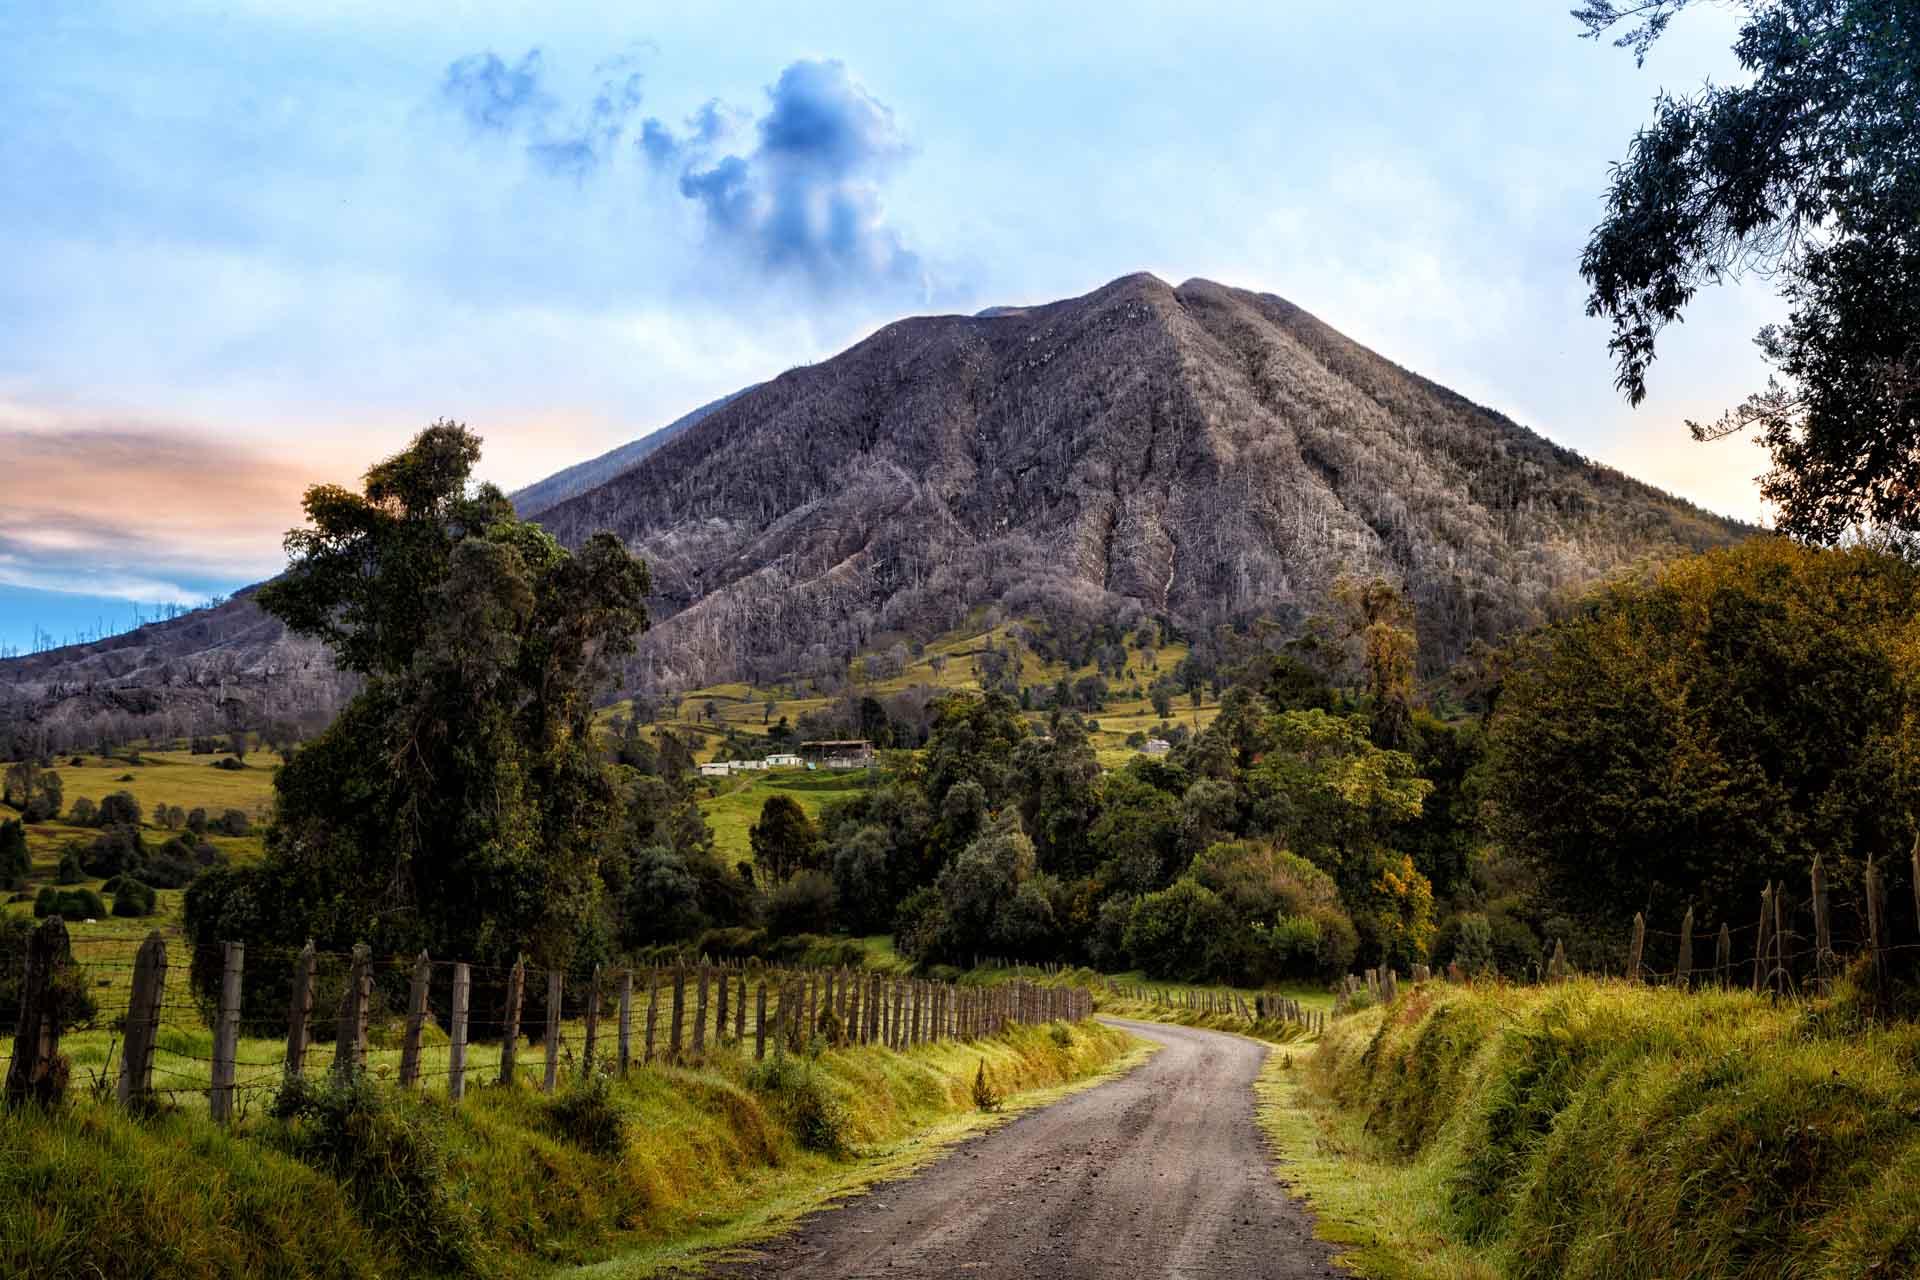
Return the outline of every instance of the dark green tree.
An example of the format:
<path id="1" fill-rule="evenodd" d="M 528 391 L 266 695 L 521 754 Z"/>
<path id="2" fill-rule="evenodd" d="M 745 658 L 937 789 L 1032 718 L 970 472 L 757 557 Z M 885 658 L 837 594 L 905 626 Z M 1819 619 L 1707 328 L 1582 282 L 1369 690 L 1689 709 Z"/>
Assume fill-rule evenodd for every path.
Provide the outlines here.
<path id="1" fill-rule="evenodd" d="M 571 554 L 536 525 L 520 521 L 499 489 L 469 479 L 481 442 L 462 426 L 442 421 L 418 435 L 409 448 L 368 470 L 362 494 L 320 485 L 305 497 L 310 525 L 288 534 L 289 569 L 259 593 L 260 604 L 296 631 L 325 639 L 343 669 L 363 677 L 365 686 L 328 729 L 300 749 L 275 777 L 276 808 L 262 864 L 203 875 L 187 894 L 187 925 L 198 942 L 261 936 L 291 947 L 308 937 L 333 950 L 364 940 L 389 953 L 415 950 L 498 965 L 525 951 L 543 964 L 565 964 L 601 909 L 604 858 L 621 812 L 615 780 L 592 739 L 592 696 L 646 624 L 647 572 L 612 535 L 596 535 Z"/>
<path id="2" fill-rule="evenodd" d="M 31 868 L 31 858 L 23 822 L 14 819 L 0 820 L 0 888 L 15 890 L 23 887 Z"/>
<path id="3" fill-rule="evenodd" d="M 784 881 L 801 870 L 818 870 L 822 860 L 821 839 L 814 823 L 797 801 L 786 795 L 776 794 L 764 801 L 759 819 L 748 830 L 755 865 L 762 870 L 775 882 Z"/>
<path id="4" fill-rule="evenodd" d="M 1762 329 L 1757 343 L 1779 376 L 1714 425 L 1690 424 L 1697 439 L 1755 428 L 1773 457 L 1761 491 L 1778 508 L 1780 528 L 1802 538 L 1831 543 L 1862 524 L 1912 531 L 1920 524 L 1920 163 L 1915 140 L 1920 137 L 1920 28 L 1909 0 L 1736 0 L 1746 17 L 1733 49 L 1746 76 L 1683 96 L 1663 94 L 1613 174 L 1605 215 L 1584 249 L 1580 270 L 1592 288 L 1587 310 L 1612 322 L 1618 386 L 1634 404 L 1643 399 L 1659 332 L 1680 317 L 1700 288 L 1753 272 L 1777 281 L 1790 310 L 1785 324 Z M 1691 0 L 1592 0 L 1574 13 L 1592 37 L 1610 34 L 1641 57 Z"/>

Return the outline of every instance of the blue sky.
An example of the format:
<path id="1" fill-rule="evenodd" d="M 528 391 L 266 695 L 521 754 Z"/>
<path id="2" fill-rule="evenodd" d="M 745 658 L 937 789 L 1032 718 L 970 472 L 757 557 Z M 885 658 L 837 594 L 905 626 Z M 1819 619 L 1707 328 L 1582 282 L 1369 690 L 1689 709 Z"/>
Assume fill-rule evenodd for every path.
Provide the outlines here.
<path id="1" fill-rule="evenodd" d="M 1646 63 L 1577 36 L 1563 3 L 1447 5 L 681 5 L 103 4 L 14 0 L 0 14 L 0 644 L 92 626 L 105 609 L 195 599 L 272 573 L 305 483 L 346 481 L 437 416 L 461 418 L 487 438 L 486 474 L 512 488 L 632 438 L 717 395 L 835 352 L 900 314 L 1056 299 L 1142 268 L 1175 282 L 1197 275 L 1283 295 L 1384 354 L 1597 458 L 1731 515 L 1762 517 L 1752 482 L 1765 457 L 1748 442 L 1692 445 L 1680 420 L 1714 415 L 1764 380 L 1750 337 L 1778 306 L 1755 285 L 1705 295 L 1665 344 L 1646 405 L 1630 411 L 1613 392 L 1602 323 L 1586 318 L 1575 264 L 1607 176 L 1657 91 L 1731 76 L 1732 15 L 1713 5 L 1687 11 Z"/>

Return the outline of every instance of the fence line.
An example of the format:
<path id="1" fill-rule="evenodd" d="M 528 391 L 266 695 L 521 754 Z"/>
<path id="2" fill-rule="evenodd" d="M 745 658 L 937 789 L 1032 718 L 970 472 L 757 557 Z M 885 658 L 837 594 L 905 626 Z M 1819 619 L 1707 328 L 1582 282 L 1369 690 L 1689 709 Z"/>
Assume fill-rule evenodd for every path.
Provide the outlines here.
<path id="1" fill-rule="evenodd" d="M 126 961 L 127 939 L 70 939 L 61 918 L 52 915 L 32 933 L 22 984 L 22 1012 L 6 1074 L 8 1099 L 52 1095 L 59 1086 L 56 1064 L 62 1031 L 105 1027 L 121 1040 L 113 1093 L 120 1105 L 137 1109 L 156 1097 L 205 1094 L 215 1120 L 231 1123 L 238 1098 L 321 1072 L 340 1078 L 368 1070 L 371 1025 L 379 1014 L 384 1049 L 392 1026 L 375 977 L 407 975 L 399 1022 L 397 1086 L 408 1090 L 442 1079 L 456 1104 L 473 1081 L 472 1044 L 498 1034 L 500 1085 L 519 1082 L 524 1036 L 535 1031 L 541 1055 L 536 1086 L 551 1095 L 566 1078 L 604 1068 L 623 1075 L 639 1064 L 693 1065 L 718 1052 L 746 1054 L 750 998 L 753 1059 L 823 1041 L 832 1047 L 882 1046 L 899 1051 L 930 1043 L 991 1037 L 1013 1026 L 1092 1017 L 1092 994 L 1081 987 L 1015 982 L 977 988 L 855 969 L 771 968 L 706 960 L 593 971 L 583 990 L 569 991 L 564 971 L 533 968 L 523 958 L 509 968 L 433 959 L 429 954 L 375 959 L 365 944 L 343 952 L 220 944 L 217 950 L 187 948 L 218 975 L 217 998 L 168 997 L 170 955 L 164 935 L 153 931 Z M 129 976 L 124 1002 L 63 1027 L 57 980 L 66 968 L 109 970 Z M 290 971 L 269 970 L 270 991 L 288 990 L 284 1018 L 246 1017 L 250 963 L 287 963 Z M 473 1016 L 474 974 L 484 974 L 502 994 L 497 1018 Z M 330 1019 L 314 1007 L 323 978 L 339 984 L 330 1040 L 314 1036 Z M 266 1057 L 241 1052 L 242 1040 L 279 1039 L 284 1052 Z M 444 1046 L 426 1044 L 438 1008 L 446 1017 Z M 609 1063 L 601 1020 L 610 1008 L 615 1048 Z M 109 944 L 121 949 L 114 958 L 89 959 L 86 954 Z M 569 997 L 581 1017 L 568 1019 Z"/>

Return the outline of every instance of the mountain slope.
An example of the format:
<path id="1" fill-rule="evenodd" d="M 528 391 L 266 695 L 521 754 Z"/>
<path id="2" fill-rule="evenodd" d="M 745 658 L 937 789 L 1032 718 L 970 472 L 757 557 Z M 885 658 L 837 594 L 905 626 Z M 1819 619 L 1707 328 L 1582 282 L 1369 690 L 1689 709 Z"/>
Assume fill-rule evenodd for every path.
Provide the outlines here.
<path id="1" fill-rule="evenodd" d="M 566 468 L 509 495 L 519 515 L 531 518 L 564 500 L 605 484 L 713 412 L 746 392 L 740 391 L 705 404 L 648 434 L 597 457 Z"/>
<path id="2" fill-rule="evenodd" d="M 1297 622 L 1322 605 L 1336 576 L 1381 574 L 1401 583 L 1419 613 L 1424 659 L 1432 667 L 1536 619 L 1550 598 L 1637 559 L 1725 544 L 1748 531 L 1574 454 L 1360 347 L 1286 301 L 1196 280 L 1175 288 L 1138 274 L 1071 301 L 988 314 L 904 319 L 830 361 L 791 371 L 730 401 L 611 481 L 543 511 L 540 521 L 568 543 L 611 528 L 651 562 L 659 598 L 642 668 L 670 681 L 771 673 L 856 648 L 878 630 L 943 631 L 983 602 L 1022 612 L 1163 613 L 1195 624 L 1261 613 Z"/>

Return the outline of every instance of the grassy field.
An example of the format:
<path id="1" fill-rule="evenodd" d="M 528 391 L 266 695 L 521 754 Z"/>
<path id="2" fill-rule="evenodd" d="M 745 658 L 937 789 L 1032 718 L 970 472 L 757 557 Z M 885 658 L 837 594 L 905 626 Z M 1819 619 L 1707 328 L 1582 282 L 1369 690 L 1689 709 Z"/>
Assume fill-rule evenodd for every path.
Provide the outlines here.
<path id="1" fill-rule="evenodd" d="M 600 1263 L 596 1275 L 639 1276 L 682 1267 L 697 1250 L 748 1243 L 836 1195 L 905 1168 L 989 1119 L 973 1109 L 970 1085 L 981 1062 L 998 1089 L 1029 1102 L 1113 1068 L 1135 1046 L 1120 1034 L 1089 1023 L 1062 1035 L 1034 1026 L 975 1044 L 833 1050 L 759 1073 L 736 1051 L 682 1067 L 644 1066 L 597 1092 L 574 1085 L 551 1100 L 526 1087 L 478 1089 L 456 1108 L 437 1095 L 378 1090 L 376 1106 L 335 1128 L 326 1109 L 285 1121 L 253 1109 L 229 1132 L 189 1105 L 135 1118 L 110 1105 L 83 1101 L 60 1112 L 22 1112 L 0 1128 L 0 1273 L 58 1280 L 87 1277 L 549 1276 L 556 1268 Z"/>
<path id="2" fill-rule="evenodd" d="M 1391 1006 L 1338 1019 L 1315 1053 L 1268 1071 L 1262 1105 L 1294 1184 L 1313 1200 L 1329 1238 L 1357 1245 L 1361 1272 L 1374 1277 L 1479 1280 L 1483 1277 L 1601 1279 L 1913 1276 L 1920 1265 L 1920 1025 L 1873 1023 L 1845 987 L 1834 997 L 1781 1005 L 1743 992 L 1681 991 L 1581 980 L 1546 988 L 1423 984 Z"/>
<path id="3" fill-rule="evenodd" d="M 714 835 L 715 847 L 727 866 L 752 857 L 749 830 L 758 819 L 766 800 L 777 794 L 793 798 L 810 817 L 817 818 L 822 808 L 833 799 L 854 795 L 874 783 L 865 770 L 838 771 L 787 769 L 746 773 L 723 779 L 701 780 L 702 785 L 710 784 L 711 793 L 698 802 Z"/>
<path id="4" fill-rule="evenodd" d="M 813 695 L 794 683 L 755 687 L 733 681 L 685 693 L 676 714 L 660 722 L 695 741 L 695 752 L 704 760 L 709 742 L 716 746 L 727 727 L 756 735 L 783 716 L 795 723 L 802 714 L 827 708 L 833 699 Z M 920 657 L 910 659 L 899 673 L 879 679 L 855 679 L 855 693 L 882 697 L 918 686 L 977 693 L 982 687 L 977 661 L 990 641 L 997 649 L 1006 647 L 1010 623 L 989 629 L 964 628 L 929 642 Z M 1150 668 L 1138 650 L 1129 649 L 1132 675 L 1109 681 L 1113 694 L 1104 710 L 1092 717 L 1100 724 L 1093 741 L 1103 767 L 1118 768 L 1137 753 L 1124 742 L 1130 733 L 1150 731 L 1162 722 L 1148 698 L 1127 696 L 1136 681 L 1143 690 L 1163 673 L 1171 673 L 1188 654 L 1188 645 L 1176 642 L 1157 650 Z M 1070 668 L 1060 662 L 1045 663 L 1023 649 L 1020 656 L 1019 684 L 1050 688 L 1061 678 L 1075 679 L 1092 672 L 1092 667 Z M 1209 693 L 1197 709 L 1185 695 L 1178 697 L 1167 722 L 1198 731 L 1218 715 L 1218 703 Z M 621 701 L 599 712 L 603 724 L 614 715 L 631 715 L 631 701 Z M 1036 726 L 1044 724 L 1046 713 L 1036 712 L 1029 717 Z"/>

